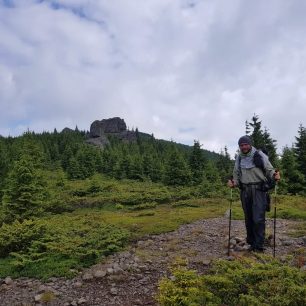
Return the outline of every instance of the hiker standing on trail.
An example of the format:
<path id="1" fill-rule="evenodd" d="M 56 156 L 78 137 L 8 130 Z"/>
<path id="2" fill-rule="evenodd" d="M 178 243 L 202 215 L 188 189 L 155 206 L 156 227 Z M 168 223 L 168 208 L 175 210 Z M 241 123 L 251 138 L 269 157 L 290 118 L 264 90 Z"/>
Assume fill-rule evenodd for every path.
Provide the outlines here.
<path id="1" fill-rule="evenodd" d="M 247 236 L 247 242 L 250 246 L 249 250 L 257 252 L 264 252 L 265 226 L 265 215 L 267 204 L 268 206 L 267 192 L 276 181 L 280 180 L 280 173 L 274 169 L 269 160 L 267 155 L 253 147 L 251 138 L 247 135 L 241 137 L 238 142 L 240 152 L 236 159 L 233 174 L 233 179 L 228 181 L 228 186 L 232 188 L 236 187 L 240 187 L 240 196 L 244 213 Z"/>

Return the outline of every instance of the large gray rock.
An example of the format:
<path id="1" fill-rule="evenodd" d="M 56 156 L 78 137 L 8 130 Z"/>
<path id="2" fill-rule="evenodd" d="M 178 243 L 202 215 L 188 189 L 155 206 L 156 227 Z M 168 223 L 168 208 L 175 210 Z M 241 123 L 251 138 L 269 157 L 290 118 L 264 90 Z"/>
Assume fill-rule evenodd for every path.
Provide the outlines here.
<path id="1" fill-rule="evenodd" d="M 118 117 L 113 117 L 115 118 L 106 119 L 100 120 L 102 121 L 97 120 L 92 123 L 90 127 L 90 137 L 100 137 L 104 135 L 106 133 L 120 133 L 127 130 L 127 128 L 126 124 L 124 120 Z"/>
<path id="2" fill-rule="evenodd" d="M 106 147 L 110 143 L 108 137 L 109 135 L 114 136 L 123 142 L 129 143 L 137 141 L 137 135 L 135 131 L 129 131 L 124 120 L 118 117 L 114 117 L 109 119 L 97 120 L 92 123 L 90 127 L 90 132 L 86 136 L 86 142 L 93 145 L 100 147 L 102 149 Z"/>

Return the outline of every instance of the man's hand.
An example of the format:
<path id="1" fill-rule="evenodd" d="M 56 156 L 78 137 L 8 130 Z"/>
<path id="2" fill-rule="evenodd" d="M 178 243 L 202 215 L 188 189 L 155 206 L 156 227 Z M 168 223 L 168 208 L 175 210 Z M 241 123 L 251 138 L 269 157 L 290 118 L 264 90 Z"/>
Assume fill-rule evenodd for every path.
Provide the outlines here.
<path id="1" fill-rule="evenodd" d="M 235 187 L 235 184 L 233 180 L 228 180 L 227 185 L 228 187 L 233 188 Z"/>
<path id="2" fill-rule="evenodd" d="M 274 175 L 274 180 L 277 181 L 281 180 L 280 179 L 280 174 L 279 170 L 275 170 L 274 174 L 273 177 Z"/>

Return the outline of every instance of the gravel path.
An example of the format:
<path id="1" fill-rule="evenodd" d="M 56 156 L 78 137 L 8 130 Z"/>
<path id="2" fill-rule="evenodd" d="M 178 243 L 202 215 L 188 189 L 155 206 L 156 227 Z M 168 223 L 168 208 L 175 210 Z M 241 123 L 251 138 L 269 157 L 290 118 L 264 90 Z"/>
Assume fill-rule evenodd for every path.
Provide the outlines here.
<path id="1" fill-rule="evenodd" d="M 68 280 L 59 278 L 52 278 L 46 283 L 37 280 L 22 278 L 13 280 L 9 277 L 0 280 L 0 305 L 4 306 L 23 305 L 98 305 L 102 306 L 119 305 L 129 306 L 140 305 L 157 305 L 155 298 L 159 279 L 164 276 L 169 276 L 168 266 L 179 258 L 187 259 L 188 265 L 201 273 L 208 269 L 212 260 L 216 258 L 227 258 L 228 224 L 228 218 L 213 218 L 199 221 L 181 226 L 178 230 L 164 234 L 145 237 L 127 250 L 109 257 L 107 262 L 95 265 L 81 273 L 73 279 Z M 287 234 L 296 222 L 287 220 L 277 220 L 277 251 L 276 256 L 280 257 L 298 248 L 304 248 L 306 243 L 305 238 L 290 238 Z M 247 253 L 244 240 L 245 232 L 243 221 L 232 221 L 232 255 Z M 273 220 L 266 220 L 267 236 L 273 232 Z M 267 239 L 267 248 L 265 253 L 272 255 L 273 250 Z"/>

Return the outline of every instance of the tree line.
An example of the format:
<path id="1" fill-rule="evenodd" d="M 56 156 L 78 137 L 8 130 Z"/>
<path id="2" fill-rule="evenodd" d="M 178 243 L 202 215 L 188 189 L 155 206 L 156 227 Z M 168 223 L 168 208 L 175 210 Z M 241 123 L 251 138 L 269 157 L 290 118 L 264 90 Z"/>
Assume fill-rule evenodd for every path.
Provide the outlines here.
<path id="1" fill-rule="evenodd" d="M 153 135 L 142 134 L 135 130 L 137 142 L 123 142 L 114 136 L 109 137 L 110 144 L 103 149 L 85 143 L 87 132 L 76 129 L 72 131 L 66 131 L 59 133 L 56 129 L 52 132 L 46 132 L 38 134 L 28 131 L 18 137 L 0 137 L 0 194 L 2 215 L 6 216 L 6 221 L 11 221 L 18 216 L 25 218 L 39 213 L 39 207 L 48 197 L 45 179 L 45 171 L 58 171 L 63 177 L 57 177 L 59 187 L 64 177 L 72 180 L 82 180 L 90 177 L 96 173 L 100 173 L 119 180 L 126 179 L 157 182 L 172 186 L 194 186 L 201 185 L 208 188 L 216 188 L 225 184 L 232 171 L 233 163 L 226 146 L 217 154 L 210 153 L 202 148 L 200 142 L 195 140 L 192 147 L 182 145 L 172 142 L 155 139 Z M 305 194 L 306 166 L 306 129 L 300 125 L 293 147 L 285 147 L 280 158 L 276 154 L 276 141 L 271 136 L 268 130 L 263 128 L 258 116 L 254 115 L 250 122 L 246 121 L 246 133 L 252 138 L 254 146 L 267 152 L 273 165 L 281 169 L 283 179 L 280 185 L 282 192 L 293 194 Z"/>

